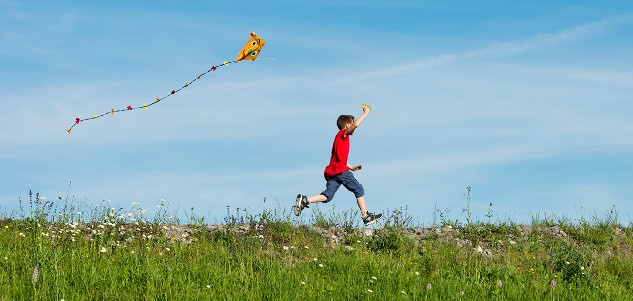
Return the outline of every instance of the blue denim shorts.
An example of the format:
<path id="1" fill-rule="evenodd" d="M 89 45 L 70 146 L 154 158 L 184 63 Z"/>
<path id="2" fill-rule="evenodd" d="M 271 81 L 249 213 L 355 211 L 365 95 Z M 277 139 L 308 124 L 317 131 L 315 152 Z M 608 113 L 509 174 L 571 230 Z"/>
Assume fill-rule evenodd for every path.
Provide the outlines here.
<path id="1" fill-rule="evenodd" d="M 357 181 L 351 171 L 348 170 L 340 174 L 330 177 L 326 177 L 326 189 L 321 194 L 327 197 L 327 202 L 331 201 L 339 187 L 342 185 L 348 190 L 354 193 L 355 197 L 358 198 L 364 196 L 364 189 L 362 185 Z"/>

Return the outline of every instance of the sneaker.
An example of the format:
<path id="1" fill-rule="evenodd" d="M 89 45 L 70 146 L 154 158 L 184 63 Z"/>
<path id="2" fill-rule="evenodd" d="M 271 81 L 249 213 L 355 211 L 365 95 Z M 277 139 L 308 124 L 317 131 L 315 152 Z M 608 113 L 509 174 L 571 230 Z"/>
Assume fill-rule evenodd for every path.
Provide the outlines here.
<path id="1" fill-rule="evenodd" d="M 373 214 L 368 212 L 366 216 L 362 218 L 365 226 L 369 225 L 373 223 L 374 223 L 382 218 L 382 214 Z"/>
<path id="2" fill-rule="evenodd" d="M 305 208 L 309 208 L 309 203 L 306 196 L 299 194 L 298 194 L 296 198 L 296 202 L 294 206 L 293 207 L 295 215 L 298 216 L 300 215 L 302 210 Z"/>

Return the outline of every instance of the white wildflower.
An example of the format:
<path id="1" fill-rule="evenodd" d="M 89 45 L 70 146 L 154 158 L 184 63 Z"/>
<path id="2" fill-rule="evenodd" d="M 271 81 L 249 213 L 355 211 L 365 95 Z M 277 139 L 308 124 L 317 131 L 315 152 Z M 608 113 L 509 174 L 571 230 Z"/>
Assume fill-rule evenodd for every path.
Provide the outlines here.
<path id="1" fill-rule="evenodd" d="M 103 246 L 100 250 L 101 253 L 106 253 L 107 251 L 108 250 L 104 247 Z"/>
<path id="2" fill-rule="evenodd" d="M 36 284 L 38 280 L 38 278 L 39 272 L 37 267 L 35 267 L 33 271 L 32 278 L 33 283 Z"/>

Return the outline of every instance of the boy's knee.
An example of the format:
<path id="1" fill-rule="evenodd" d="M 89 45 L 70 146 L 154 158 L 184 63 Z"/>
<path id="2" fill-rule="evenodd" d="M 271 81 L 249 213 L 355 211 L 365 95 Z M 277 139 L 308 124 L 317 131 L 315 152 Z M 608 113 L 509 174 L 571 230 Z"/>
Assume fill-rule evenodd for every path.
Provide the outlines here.
<path id="1" fill-rule="evenodd" d="M 325 201 L 324 199 L 323 203 L 327 203 L 330 202 L 331 198 L 331 197 L 323 193 L 320 194 L 325 197 Z"/>

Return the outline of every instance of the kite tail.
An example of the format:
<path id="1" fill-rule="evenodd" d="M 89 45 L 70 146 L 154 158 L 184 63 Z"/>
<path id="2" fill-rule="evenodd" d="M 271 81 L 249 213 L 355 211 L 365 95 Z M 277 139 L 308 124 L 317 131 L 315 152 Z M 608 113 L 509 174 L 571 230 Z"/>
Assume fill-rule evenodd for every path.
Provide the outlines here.
<path id="1" fill-rule="evenodd" d="M 189 82 L 187 82 L 181 87 L 175 90 L 173 90 L 168 94 L 162 97 L 157 97 L 152 103 L 147 103 L 147 102 L 140 106 L 134 107 L 129 105 L 124 109 L 115 109 L 113 108 L 109 111 L 99 115 L 93 115 L 92 117 L 84 118 L 75 118 L 75 122 L 65 131 L 70 134 L 73 128 L 79 124 L 79 123 L 99 118 L 108 115 L 114 115 L 115 113 L 129 111 L 137 109 L 142 109 L 146 110 L 150 107 L 171 96 L 179 92 L 183 89 L 188 87 L 198 80 L 203 76 L 210 72 L 218 70 L 217 68 L 223 67 L 233 63 L 237 63 L 239 61 L 235 60 L 236 61 L 226 61 L 221 64 L 216 66 L 212 66 L 209 70 L 205 71 Z"/>

